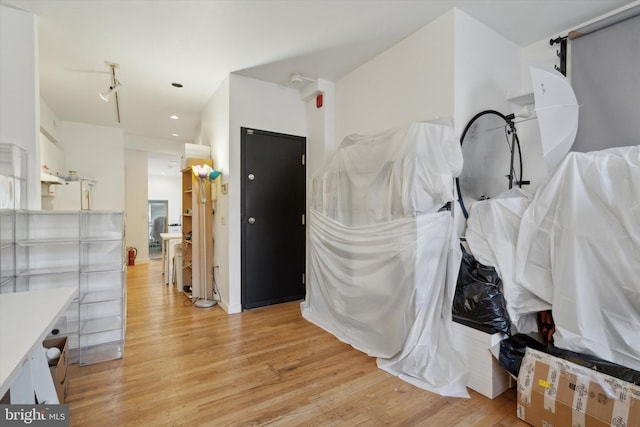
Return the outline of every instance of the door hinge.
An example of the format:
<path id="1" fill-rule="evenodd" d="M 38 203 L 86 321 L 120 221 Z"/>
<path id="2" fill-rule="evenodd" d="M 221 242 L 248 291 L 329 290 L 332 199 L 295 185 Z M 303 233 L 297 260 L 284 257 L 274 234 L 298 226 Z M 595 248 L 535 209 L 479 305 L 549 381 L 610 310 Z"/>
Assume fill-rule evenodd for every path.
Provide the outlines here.
<path id="1" fill-rule="evenodd" d="M 305 154 L 302 154 L 302 165 L 305 165 Z"/>
<path id="2" fill-rule="evenodd" d="M 251 129 L 247 129 L 246 132 L 248 135 L 253 135 L 254 133 L 255 132 Z"/>
<path id="3" fill-rule="evenodd" d="M 302 214 L 302 225 L 305 225 L 305 214 Z"/>
<path id="4" fill-rule="evenodd" d="M 302 284 L 305 284 L 305 273 L 302 273 Z"/>

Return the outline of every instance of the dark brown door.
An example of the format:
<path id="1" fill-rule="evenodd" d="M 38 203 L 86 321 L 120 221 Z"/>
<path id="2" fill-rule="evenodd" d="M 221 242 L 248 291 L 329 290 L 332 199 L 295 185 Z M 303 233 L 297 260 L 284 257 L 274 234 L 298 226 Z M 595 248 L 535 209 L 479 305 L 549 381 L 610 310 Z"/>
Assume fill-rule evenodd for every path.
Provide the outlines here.
<path id="1" fill-rule="evenodd" d="M 305 298 L 304 274 L 305 270 L 305 220 L 306 186 L 304 158 L 306 141 L 304 137 L 287 135 L 241 127 L 242 189 L 242 308 L 246 309 Z"/>

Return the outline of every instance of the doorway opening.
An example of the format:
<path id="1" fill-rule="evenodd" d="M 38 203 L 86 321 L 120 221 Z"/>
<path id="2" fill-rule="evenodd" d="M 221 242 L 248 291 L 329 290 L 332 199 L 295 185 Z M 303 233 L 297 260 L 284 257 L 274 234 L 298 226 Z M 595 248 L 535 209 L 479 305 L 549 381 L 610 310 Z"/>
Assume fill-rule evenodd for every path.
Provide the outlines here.
<path id="1" fill-rule="evenodd" d="M 149 200 L 148 202 L 149 250 L 149 259 L 157 259 L 162 258 L 162 249 L 160 233 L 166 233 L 168 230 L 167 222 L 168 210 L 168 200 Z"/>

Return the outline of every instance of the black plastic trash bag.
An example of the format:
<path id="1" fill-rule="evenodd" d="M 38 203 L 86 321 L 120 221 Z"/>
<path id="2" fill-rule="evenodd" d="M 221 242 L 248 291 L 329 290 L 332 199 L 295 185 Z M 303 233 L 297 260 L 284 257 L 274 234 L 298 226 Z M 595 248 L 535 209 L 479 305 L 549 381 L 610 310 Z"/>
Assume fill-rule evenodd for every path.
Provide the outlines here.
<path id="1" fill-rule="evenodd" d="M 528 347 L 541 351 L 546 352 L 546 345 L 539 342 L 527 335 L 521 334 L 516 334 L 500 342 L 499 360 L 499 365 L 515 377 L 518 376 L 519 370 L 527 348 Z"/>
<path id="2" fill-rule="evenodd" d="M 457 322 L 490 334 L 501 332 L 510 335 L 510 320 L 506 308 L 504 296 L 500 290 L 501 281 L 494 267 L 486 266 L 480 263 L 462 247 L 462 259 L 452 309 L 453 319 Z"/>
<path id="3" fill-rule="evenodd" d="M 630 368 L 611 362 L 599 358 L 595 356 L 557 348 L 547 348 L 546 352 L 552 355 L 574 363 L 597 371 L 636 385 L 640 385 L 640 372 Z"/>
<path id="4" fill-rule="evenodd" d="M 604 360 L 592 355 L 578 353 L 567 350 L 551 347 L 539 342 L 531 336 L 523 334 L 516 334 L 500 342 L 499 365 L 517 378 L 527 347 L 529 347 L 547 353 L 551 355 L 611 376 L 636 385 L 640 385 L 640 372 L 627 367 L 623 366 Z"/>

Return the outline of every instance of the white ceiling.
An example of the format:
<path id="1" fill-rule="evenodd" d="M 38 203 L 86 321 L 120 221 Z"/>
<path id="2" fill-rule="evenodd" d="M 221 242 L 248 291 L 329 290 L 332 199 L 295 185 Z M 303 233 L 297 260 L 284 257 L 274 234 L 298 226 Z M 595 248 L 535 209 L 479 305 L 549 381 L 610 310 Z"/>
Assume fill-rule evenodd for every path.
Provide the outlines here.
<path id="1" fill-rule="evenodd" d="M 595 17 L 632 2 L 626 0 L 245 0 L 0 0 L 0 4 L 33 12 L 38 18 L 40 79 L 41 96 L 61 120 L 122 127 L 126 134 L 173 140 L 178 144 L 193 141 L 204 105 L 229 73 L 236 73 L 285 85 L 293 72 L 336 82 L 347 73 L 455 6 L 522 46 L 550 37 Z M 108 88 L 110 79 L 105 61 L 119 63 L 116 75 L 123 86 L 119 92 L 121 123 L 117 124 L 113 101 L 105 104 L 97 95 Z M 171 86 L 172 81 L 181 83 L 185 86 L 179 90 Z M 172 114 L 179 115 L 179 121 L 168 118 Z"/>
<path id="2" fill-rule="evenodd" d="M 154 152 L 148 154 L 148 175 L 153 176 L 160 175 L 172 177 L 177 177 L 181 176 L 181 163 L 180 155 L 175 155 L 158 152 Z"/>

